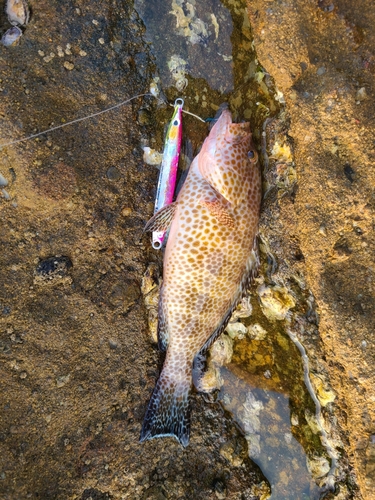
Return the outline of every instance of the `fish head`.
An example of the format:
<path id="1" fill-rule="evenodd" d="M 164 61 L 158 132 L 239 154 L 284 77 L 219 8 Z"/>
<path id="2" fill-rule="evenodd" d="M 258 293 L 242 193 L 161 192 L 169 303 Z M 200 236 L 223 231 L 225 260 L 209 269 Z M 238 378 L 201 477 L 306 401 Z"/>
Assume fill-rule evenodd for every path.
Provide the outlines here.
<path id="1" fill-rule="evenodd" d="M 219 118 L 211 130 L 209 135 L 206 139 L 198 156 L 198 161 L 199 169 L 202 175 L 211 185 L 216 190 L 230 202 L 236 206 L 239 201 L 237 194 L 245 191 L 241 187 L 243 182 L 248 176 L 248 169 L 257 162 L 258 156 L 253 146 L 251 138 L 250 125 L 248 122 L 238 123 L 233 123 L 231 112 L 224 108 Z"/>

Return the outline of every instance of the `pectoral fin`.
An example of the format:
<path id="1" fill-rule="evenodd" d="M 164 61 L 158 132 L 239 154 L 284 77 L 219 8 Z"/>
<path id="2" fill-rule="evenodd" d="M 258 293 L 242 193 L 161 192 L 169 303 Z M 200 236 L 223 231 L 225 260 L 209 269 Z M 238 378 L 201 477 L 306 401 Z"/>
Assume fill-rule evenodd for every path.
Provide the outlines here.
<path id="1" fill-rule="evenodd" d="M 168 230 L 170 226 L 175 213 L 177 208 L 177 201 L 167 205 L 158 211 L 147 223 L 143 231 L 155 231 L 159 232 Z"/>
<path id="2" fill-rule="evenodd" d="M 234 229 L 235 225 L 234 220 L 232 216 L 228 211 L 223 202 L 217 199 L 211 200 L 200 200 L 200 204 L 208 209 L 211 214 L 222 224 L 230 228 Z"/>

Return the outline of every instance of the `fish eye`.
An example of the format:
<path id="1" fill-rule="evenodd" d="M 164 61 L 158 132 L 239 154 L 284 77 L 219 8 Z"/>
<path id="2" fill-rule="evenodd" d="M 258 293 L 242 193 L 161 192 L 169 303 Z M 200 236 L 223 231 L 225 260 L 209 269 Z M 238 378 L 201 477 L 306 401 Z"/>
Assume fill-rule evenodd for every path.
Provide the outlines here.
<path id="1" fill-rule="evenodd" d="M 251 151 L 248 151 L 247 155 L 249 159 L 253 159 L 255 156 L 255 155 L 254 151 L 250 150 Z"/>
<path id="2" fill-rule="evenodd" d="M 179 125 L 179 121 L 177 120 L 176 119 L 173 123 L 174 126 L 178 126 Z"/>

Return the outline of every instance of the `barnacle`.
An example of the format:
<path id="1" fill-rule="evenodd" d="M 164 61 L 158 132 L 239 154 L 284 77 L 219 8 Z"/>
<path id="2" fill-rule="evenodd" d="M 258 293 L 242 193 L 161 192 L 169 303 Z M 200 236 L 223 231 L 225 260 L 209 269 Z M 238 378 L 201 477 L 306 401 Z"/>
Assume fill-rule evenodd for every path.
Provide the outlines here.
<path id="1" fill-rule="evenodd" d="M 8 0 L 6 6 L 6 12 L 9 22 L 14 26 L 23 26 L 27 24 L 29 20 L 30 13 L 29 8 L 25 0 Z"/>
<path id="2" fill-rule="evenodd" d="M 285 287 L 277 286 L 271 286 L 261 285 L 257 290 L 261 303 L 262 310 L 267 318 L 271 320 L 284 320 L 290 308 L 295 307 L 295 300 Z"/>
<path id="3" fill-rule="evenodd" d="M 163 154 L 149 147 L 144 147 L 143 149 L 144 153 L 143 156 L 143 160 L 146 164 L 151 165 L 160 165 L 162 162 L 163 158 Z"/>
<path id="4" fill-rule="evenodd" d="M 180 91 L 184 90 L 188 84 L 188 81 L 185 76 L 186 71 L 188 64 L 186 61 L 177 55 L 172 55 L 168 63 L 168 67 L 170 71 L 175 82 L 176 88 Z"/>
<path id="5" fill-rule="evenodd" d="M 1 43 L 5 46 L 9 46 L 16 45 L 19 41 L 20 37 L 22 36 L 22 32 L 18 27 L 14 26 L 13 27 L 7 30 L 4 34 L 1 39 Z"/>

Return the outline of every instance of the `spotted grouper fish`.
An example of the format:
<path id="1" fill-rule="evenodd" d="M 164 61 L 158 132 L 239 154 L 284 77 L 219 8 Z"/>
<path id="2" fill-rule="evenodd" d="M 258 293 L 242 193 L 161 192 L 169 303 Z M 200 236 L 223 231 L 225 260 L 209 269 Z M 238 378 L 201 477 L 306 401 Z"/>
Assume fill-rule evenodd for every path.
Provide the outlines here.
<path id="1" fill-rule="evenodd" d="M 252 144 L 249 123 L 233 123 L 230 110 L 224 109 L 192 164 L 187 177 L 175 202 L 163 208 L 146 225 L 146 230 L 155 231 L 170 229 L 164 257 L 163 272 L 163 282 L 160 294 L 158 321 L 158 342 L 160 350 L 167 351 L 162 371 L 154 390 L 145 416 L 140 438 L 141 442 L 155 437 L 174 436 L 184 447 L 189 443 L 190 425 L 189 395 L 193 381 L 198 391 L 203 389 L 201 382 L 204 356 L 205 352 L 226 327 L 232 312 L 241 298 L 258 266 L 258 259 L 256 239 L 261 199 L 261 178 L 256 153 Z"/>

